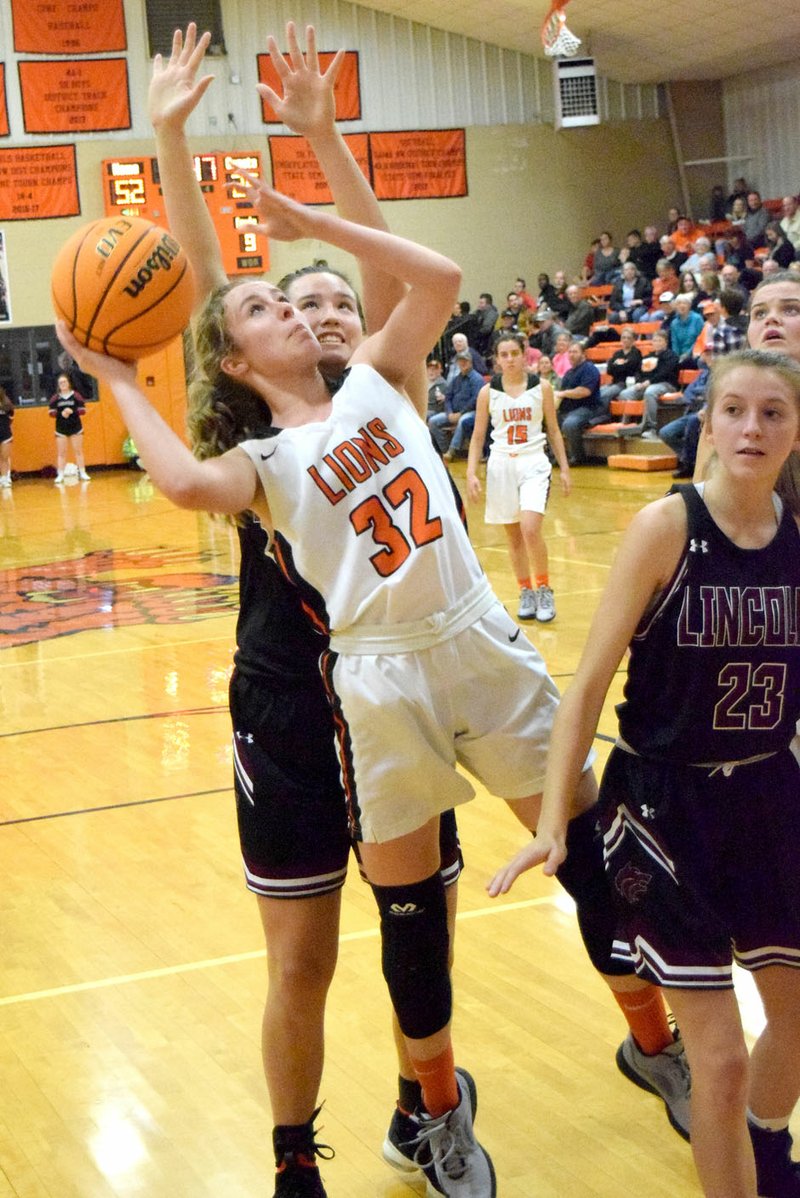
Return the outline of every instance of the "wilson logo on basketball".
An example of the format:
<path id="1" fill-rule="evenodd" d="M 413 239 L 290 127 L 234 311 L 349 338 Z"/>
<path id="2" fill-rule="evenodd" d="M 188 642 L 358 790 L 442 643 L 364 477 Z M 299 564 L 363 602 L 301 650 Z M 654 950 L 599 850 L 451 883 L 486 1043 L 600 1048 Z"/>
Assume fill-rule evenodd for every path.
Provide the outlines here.
<path id="1" fill-rule="evenodd" d="M 135 298 L 144 290 L 153 277 L 155 273 L 161 270 L 169 271 L 176 257 L 180 252 L 180 245 L 169 234 L 165 233 L 149 258 L 145 261 L 136 274 L 123 289 L 127 294 Z"/>

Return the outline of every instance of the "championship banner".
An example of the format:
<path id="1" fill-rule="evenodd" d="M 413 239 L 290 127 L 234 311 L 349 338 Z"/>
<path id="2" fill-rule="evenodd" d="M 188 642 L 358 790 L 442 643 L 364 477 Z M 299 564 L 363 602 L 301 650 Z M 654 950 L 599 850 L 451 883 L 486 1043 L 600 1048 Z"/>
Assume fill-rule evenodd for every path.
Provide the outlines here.
<path id="1" fill-rule="evenodd" d="M 5 64 L 0 62 L 0 137 L 9 135 L 9 127 L 6 96 L 6 91 Z"/>
<path id="2" fill-rule="evenodd" d="M 76 149 L 75 145 L 50 145 L 32 147 L 0 148 L 0 221 L 47 219 L 80 215 L 81 211 L 77 180 Z"/>
<path id="3" fill-rule="evenodd" d="M 23 61 L 18 64 L 25 131 L 29 133 L 76 133 L 130 129 L 131 122 L 126 59 L 114 59 L 43 61 Z"/>
<path id="4" fill-rule="evenodd" d="M 273 183 L 275 189 L 304 204 L 333 204 L 333 197 L 315 156 L 306 139 L 301 137 L 276 135 L 268 137 Z M 343 137 L 366 179 L 370 183 L 369 138 L 367 134 L 348 134 Z"/>
<path id="5" fill-rule="evenodd" d="M 12 318 L 9 277 L 8 273 L 4 232 L 0 229 L 0 325 L 10 323 Z"/>
<path id="6" fill-rule="evenodd" d="M 373 189 L 378 200 L 451 198 L 468 195 L 465 148 L 465 130 L 453 129 L 369 134 L 373 176 Z"/>
<path id="7" fill-rule="evenodd" d="M 127 47 L 123 0 L 15 0 L 11 0 L 14 48 L 17 53 L 56 54 L 85 54 L 125 51 Z"/>
<path id="8" fill-rule="evenodd" d="M 359 55 L 357 51 L 346 51 L 334 89 L 335 107 L 335 117 L 336 121 L 361 120 L 360 84 L 359 79 Z M 266 84 L 280 96 L 282 87 L 268 54 L 257 54 L 258 81 Z M 281 122 L 271 106 L 262 99 L 262 119 L 265 124 Z M 335 52 L 319 52 L 320 71 L 325 70 L 335 56 Z"/>

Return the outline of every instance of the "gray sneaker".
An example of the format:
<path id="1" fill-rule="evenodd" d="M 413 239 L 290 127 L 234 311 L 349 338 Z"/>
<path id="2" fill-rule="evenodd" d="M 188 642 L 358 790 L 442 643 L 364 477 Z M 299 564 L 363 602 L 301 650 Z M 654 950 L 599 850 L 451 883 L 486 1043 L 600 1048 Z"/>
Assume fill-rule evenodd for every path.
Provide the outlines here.
<path id="1" fill-rule="evenodd" d="M 686 1140 L 690 1140 L 690 1115 L 691 1075 L 682 1040 L 676 1030 L 674 1043 L 656 1055 L 647 1055 L 641 1050 L 630 1032 L 617 1051 L 616 1062 L 619 1069 L 628 1079 L 641 1088 L 660 1097 L 664 1102 L 667 1116 L 674 1130 Z"/>
<path id="2" fill-rule="evenodd" d="M 472 1125 L 472 1105 L 471 1090 L 464 1071 L 460 1069 L 457 1076 L 460 1098 L 459 1105 L 453 1110 L 435 1118 L 422 1116 L 417 1137 L 418 1152 L 429 1151 L 434 1174 L 436 1188 L 447 1198 L 496 1198 L 496 1182 L 491 1159 L 475 1138 Z"/>
<path id="3" fill-rule="evenodd" d="M 421 1117 L 418 1113 L 406 1114 L 396 1107 L 381 1150 L 384 1160 L 399 1172 L 418 1179 L 421 1171 L 426 1183 L 425 1198 L 439 1198 L 442 1192 L 437 1181 L 429 1147 L 421 1146 L 418 1138 L 421 1125 Z M 458 1065 L 455 1072 L 463 1077 L 469 1096 L 473 1124 L 477 1109 L 477 1094 L 475 1084 L 470 1074 Z"/>
<path id="4" fill-rule="evenodd" d="M 540 622 L 550 622 L 555 618 L 556 614 L 553 591 L 549 586 L 541 585 L 538 589 L 536 595 L 536 619 Z"/>
<path id="5" fill-rule="evenodd" d="M 530 588 L 524 587 L 521 590 L 517 617 L 521 620 L 534 620 L 537 616 L 537 592 Z"/>

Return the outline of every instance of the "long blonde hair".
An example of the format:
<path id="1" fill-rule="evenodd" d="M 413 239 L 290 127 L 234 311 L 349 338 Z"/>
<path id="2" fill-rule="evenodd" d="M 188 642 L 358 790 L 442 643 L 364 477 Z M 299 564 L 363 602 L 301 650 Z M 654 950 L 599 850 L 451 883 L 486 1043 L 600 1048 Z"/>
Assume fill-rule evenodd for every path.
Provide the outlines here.
<path id="1" fill-rule="evenodd" d="M 783 353 L 751 349 L 745 349 L 716 359 L 712 367 L 707 395 L 707 418 L 710 419 L 717 396 L 723 381 L 730 372 L 740 366 L 749 366 L 771 371 L 780 376 L 793 392 L 800 418 L 800 363 Z M 795 450 L 790 453 L 781 470 L 774 489 L 794 515 L 800 515 L 800 454 Z"/>
<path id="2" fill-rule="evenodd" d="M 201 459 L 219 456 L 245 440 L 264 435 L 271 425 L 271 413 L 266 402 L 249 387 L 230 377 L 222 368 L 222 361 L 236 349 L 227 329 L 225 299 L 237 283 L 227 283 L 212 291 L 193 323 L 193 358 L 188 391 L 187 421 L 191 447 L 195 455 Z"/>

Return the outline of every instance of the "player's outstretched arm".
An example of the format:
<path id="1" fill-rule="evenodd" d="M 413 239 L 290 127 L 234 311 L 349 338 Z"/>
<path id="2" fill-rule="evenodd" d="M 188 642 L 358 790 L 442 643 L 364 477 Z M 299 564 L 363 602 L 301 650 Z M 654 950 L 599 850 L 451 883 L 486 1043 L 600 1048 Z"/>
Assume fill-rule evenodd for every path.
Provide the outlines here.
<path id="1" fill-rule="evenodd" d="M 466 474 L 467 491 L 470 501 L 474 503 L 478 501 L 482 489 L 478 474 L 478 468 L 482 455 L 489 424 L 489 384 L 485 384 L 479 392 L 476 403 L 475 422 L 469 446 Z"/>
<path id="2" fill-rule="evenodd" d="M 185 133 L 185 123 L 213 81 L 213 75 L 197 76 L 211 36 L 205 32 L 198 40 L 196 24 L 188 24 L 185 37 L 179 29 L 175 31 L 170 59 L 165 63 L 161 55 L 156 55 L 148 95 L 148 110 L 155 133 L 161 185 L 171 231 L 184 248 L 193 268 L 196 281 L 196 306 L 200 306 L 210 292 L 227 281 L 221 251 L 211 217 L 195 176 L 192 156 Z"/>
<path id="3" fill-rule="evenodd" d="M 371 228 L 389 230 L 373 191 L 335 122 L 335 86 L 344 56 L 343 49 L 337 52 L 324 72 L 320 66 L 314 26 L 306 26 L 306 53 L 302 52 L 294 22 L 288 22 L 286 29 L 287 56 L 282 55 L 272 34 L 267 38 L 267 48 L 281 88 L 280 95 L 266 84 L 257 84 L 258 92 L 269 102 L 279 119 L 295 133 L 307 139 L 330 188 L 339 216 Z M 396 278 L 360 260 L 362 305 L 368 334 L 380 330 L 405 292 L 405 286 Z M 407 380 L 406 391 L 423 418 L 427 407 L 427 388 L 424 370 L 420 364 L 420 369 Z"/>
<path id="4" fill-rule="evenodd" d="M 567 857 L 563 836 L 559 839 L 549 838 L 537 833 L 534 839 L 523 847 L 510 861 L 498 870 L 486 886 L 487 891 L 492 898 L 507 893 L 515 881 L 523 872 L 542 864 L 544 873 L 550 876 L 554 875 L 558 866 Z"/>
<path id="5" fill-rule="evenodd" d="M 104 381 L 110 388 L 129 433 L 136 445 L 139 456 L 156 487 L 177 506 L 195 510 L 203 510 L 233 515 L 253 507 L 262 495 L 253 464 L 241 450 L 233 450 L 217 458 L 198 461 L 183 442 L 149 402 L 137 382 L 136 365 L 86 349 L 71 334 L 65 322 L 57 320 L 56 329 L 60 341 L 82 370 Z"/>
<path id="6" fill-rule="evenodd" d="M 322 210 L 303 206 L 271 189 L 263 181 L 247 175 L 253 191 L 253 198 L 262 220 L 259 230 L 276 239 L 289 241 L 301 238 L 318 238 L 350 253 L 377 270 L 390 274 L 409 288 L 391 313 L 383 329 L 370 337 L 358 347 L 351 361 L 369 363 L 395 387 L 402 388 L 441 332 L 459 292 L 462 271 L 452 260 L 419 244 L 384 231 L 364 227 Z"/>

